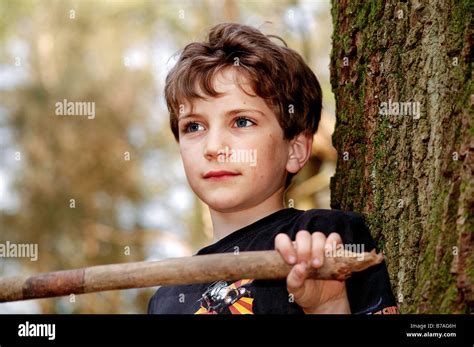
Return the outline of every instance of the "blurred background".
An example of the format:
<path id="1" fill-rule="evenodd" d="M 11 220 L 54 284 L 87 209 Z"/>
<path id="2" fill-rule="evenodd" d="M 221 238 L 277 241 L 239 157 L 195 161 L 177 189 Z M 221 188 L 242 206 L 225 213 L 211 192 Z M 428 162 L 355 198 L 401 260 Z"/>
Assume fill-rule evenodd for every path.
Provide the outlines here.
<path id="1" fill-rule="evenodd" d="M 209 28 L 218 23 L 229 21 L 255 26 L 265 33 L 281 36 L 290 47 L 298 51 L 317 75 L 323 90 L 323 112 L 319 130 L 315 137 L 313 155 L 303 171 L 299 173 L 286 197 L 287 206 L 300 209 L 329 208 L 329 179 L 335 171 L 336 153 L 330 142 L 334 126 L 334 101 L 329 82 L 329 63 L 332 27 L 329 1 L 309 0 L 246 1 L 228 0 L 173 1 L 108 0 L 60 1 L 1 0 L 0 5 L 0 243 L 33 243 L 38 245 L 38 259 L 0 257 L 0 276 L 24 275 L 104 264 L 189 256 L 213 241 L 208 209 L 193 193 L 187 184 L 176 143 L 169 128 L 169 118 L 163 96 L 164 81 L 167 73 L 177 60 L 172 56 L 190 42 L 204 39 Z M 145 313 L 148 300 L 157 288 L 147 288 L 0 304 L 0 313 Z M 65 100 L 95 103 L 95 118 L 56 115 L 56 103 Z"/>

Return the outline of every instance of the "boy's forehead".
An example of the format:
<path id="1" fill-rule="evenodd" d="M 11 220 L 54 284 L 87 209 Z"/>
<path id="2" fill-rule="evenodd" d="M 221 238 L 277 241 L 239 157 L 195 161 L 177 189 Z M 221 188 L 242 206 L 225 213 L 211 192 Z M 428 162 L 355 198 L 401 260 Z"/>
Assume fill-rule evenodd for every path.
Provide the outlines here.
<path id="1" fill-rule="evenodd" d="M 208 95 L 202 90 L 198 81 L 195 82 L 195 89 L 197 93 L 203 97 L 190 100 L 185 100 L 184 105 L 184 114 L 195 113 L 200 113 L 201 109 L 215 108 L 216 106 L 232 108 L 235 106 L 252 106 L 252 108 L 257 108 L 264 112 L 268 111 L 268 107 L 262 98 L 255 94 L 252 84 L 244 74 L 239 73 L 237 69 L 229 68 L 216 73 L 212 81 L 213 87 L 216 92 L 221 93 L 221 95 L 214 97 Z"/>

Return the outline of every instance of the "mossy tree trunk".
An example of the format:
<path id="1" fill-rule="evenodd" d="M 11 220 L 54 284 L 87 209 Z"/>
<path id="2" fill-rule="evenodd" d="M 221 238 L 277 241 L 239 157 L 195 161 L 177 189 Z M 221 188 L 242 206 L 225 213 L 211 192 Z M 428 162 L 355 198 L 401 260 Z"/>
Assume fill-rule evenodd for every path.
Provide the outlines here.
<path id="1" fill-rule="evenodd" d="M 473 311 L 473 269 L 472 244 L 474 193 L 472 175 L 474 164 L 472 155 L 474 147 L 472 121 L 474 98 L 471 71 L 472 41 L 472 1 L 435 1 L 425 4 L 420 1 L 400 2 L 392 0 L 367 2 L 333 0 L 332 14 L 334 23 L 333 46 L 331 61 L 331 83 L 335 94 L 337 121 L 333 142 L 339 154 L 336 173 L 331 182 L 331 206 L 338 209 L 359 211 L 365 215 L 374 237 L 385 254 L 393 288 L 402 313 L 452 313 Z"/>

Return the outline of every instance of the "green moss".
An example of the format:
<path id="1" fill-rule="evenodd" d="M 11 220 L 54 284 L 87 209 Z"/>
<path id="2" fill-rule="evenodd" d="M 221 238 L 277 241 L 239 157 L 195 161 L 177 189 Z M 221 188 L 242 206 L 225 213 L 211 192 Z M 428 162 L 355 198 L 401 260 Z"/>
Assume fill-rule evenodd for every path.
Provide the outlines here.
<path id="1" fill-rule="evenodd" d="M 338 32 L 340 30 L 335 30 L 338 29 L 339 16 L 341 12 L 340 6 L 340 2 L 337 0 L 332 0 L 331 3 L 332 4 L 331 11 L 332 18 L 333 22 L 334 32 Z"/>
<path id="2" fill-rule="evenodd" d="M 384 3 L 383 1 L 373 0 L 375 1 L 371 1 L 370 5 L 369 22 L 374 23 L 372 22 L 376 21 L 382 17 L 381 15 L 383 12 Z"/>
<path id="3" fill-rule="evenodd" d="M 414 306 L 417 307 L 421 298 L 424 293 L 422 292 L 425 288 L 425 284 L 430 280 L 431 285 L 429 289 L 430 291 L 432 286 L 436 284 L 434 277 L 437 273 L 436 269 L 432 269 L 433 265 L 435 262 L 435 254 L 439 236 L 441 232 L 441 228 L 442 214 L 444 201 L 447 196 L 447 190 L 437 195 L 431 205 L 431 214 L 429 217 L 428 223 L 431 227 L 431 233 L 427 237 L 428 243 L 422 255 L 418 268 L 418 283 L 414 293 Z"/>
<path id="4" fill-rule="evenodd" d="M 418 306 L 422 295 L 428 293 L 422 293 L 428 280 L 430 284 L 428 297 L 430 298 L 429 309 L 431 312 L 442 313 L 450 313 L 457 298 L 456 280 L 450 270 L 453 259 L 453 247 L 457 245 L 457 234 L 454 232 L 444 232 L 455 227 L 457 207 L 457 194 L 449 195 L 449 190 L 451 186 L 448 182 L 442 182 L 439 187 L 444 187 L 442 192 L 432 194 L 438 197 L 432 201 L 429 223 L 431 233 L 427 236 L 428 244 L 422 256 L 418 269 L 418 282 L 414 294 L 414 305 Z M 436 252 L 441 252 L 442 259 L 436 259 Z M 449 198 L 447 206 L 445 200 Z M 443 225 L 446 230 L 442 229 Z"/>
<path id="5" fill-rule="evenodd" d="M 450 39 L 449 37 L 450 46 L 459 49 L 459 51 L 462 49 L 464 40 L 464 31 L 470 19 L 469 13 L 473 14 L 474 10 L 474 3 L 469 0 L 465 0 L 463 1 L 456 1 L 456 4 L 451 7 L 452 11 L 451 13 L 450 28 Z"/>
<path id="6" fill-rule="evenodd" d="M 382 183 L 378 183 L 383 181 L 383 185 L 394 183 L 395 170 L 383 170 L 386 166 L 385 159 L 386 153 L 384 144 L 385 145 L 387 138 L 386 132 L 389 124 L 387 116 L 382 116 L 381 121 L 377 128 L 378 130 L 376 133 L 374 140 L 374 159 L 369 172 L 375 172 L 375 178 L 371 177 L 372 184 L 375 184 L 374 197 L 374 202 L 377 213 L 382 217 L 385 211 L 383 204 L 384 200 L 384 193 Z"/>
<path id="7" fill-rule="evenodd" d="M 342 47 L 345 54 L 348 54 L 349 50 L 350 51 L 352 44 L 352 40 L 350 36 L 348 35 L 344 35 L 342 38 Z"/>
<path id="8" fill-rule="evenodd" d="M 442 299 L 439 309 L 439 311 L 435 313 L 448 314 L 453 313 L 452 308 L 457 299 L 458 295 L 458 291 L 455 285 L 451 285 L 445 292 Z"/>
<path id="9" fill-rule="evenodd" d="M 470 283 L 472 283 L 472 281 L 474 278 L 474 258 L 472 257 L 468 258 L 467 257 L 466 264 L 466 275 L 467 273 L 469 280 L 470 278 Z"/>
<path id="10" fill-rule="evenodd" d="M 371 3 L 369 2 L 364 2 L 362 5 L 353 3 L 351 3 L 351 6 L 357 6 L 356 17 L 354 26 L 359 30 L 365 28 L 367 26 L 371 9 Z"/>
<path id="11" fill-rule="evenodd" d="M 341 124 L 346 124 L 348 119 L 347 116 L 347 112 L 345 109 L 338 112 L 337 117 L 338 122 L 343 123 Z"/>
<path id="12" fill-rule="evenodd" d="M 378 250 L 384 250 L 385 248 L 385 240 L 383 239 L 379 239 L 375 242 L 377 242 L 377 246 Z"/>

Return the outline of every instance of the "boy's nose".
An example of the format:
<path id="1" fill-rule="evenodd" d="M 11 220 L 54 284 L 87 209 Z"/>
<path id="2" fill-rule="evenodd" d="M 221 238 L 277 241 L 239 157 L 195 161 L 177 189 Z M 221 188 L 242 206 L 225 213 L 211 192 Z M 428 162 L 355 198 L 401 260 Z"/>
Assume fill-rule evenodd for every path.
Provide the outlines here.
<path id="1" fill-rule="evenodd" d="M 224 138 L 225 136 L 219 130 L 215 129 L 216 130 L 209 130 L 206 138 L 204 150 L 204 157 L 208 160 L 217 160 L 220 152 L 222 156 L 224 151 L 224 150 L 227 145 L 226 141 Z"/>

